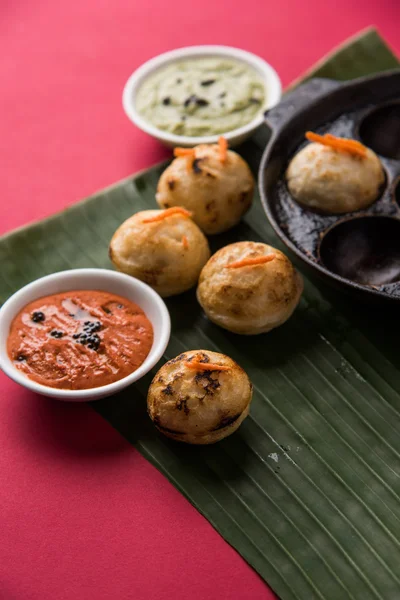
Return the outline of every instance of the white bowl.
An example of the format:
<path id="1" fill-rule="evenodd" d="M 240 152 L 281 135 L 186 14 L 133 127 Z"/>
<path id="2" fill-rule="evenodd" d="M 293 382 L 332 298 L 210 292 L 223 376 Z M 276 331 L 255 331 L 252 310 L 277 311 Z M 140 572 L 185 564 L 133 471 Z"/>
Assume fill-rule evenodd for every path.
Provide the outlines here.
<path id="1" fill-rule="evenodd" d="M 27 285 L 19 290 L 6 301 L 0 310 L 0 367 L 12 380 L 29 389 L 40 394 L 66 401 L 86 401 L 98 399 L 116 393 L 144 376 L 161 358 L 167 346 L 170 335 L 170 319 L 168 311 L 164 302 L 156 292 L 146 284 L 130 276 L 110 270 L 85 268 L 60 272 L 43 277 Z M 138 369 L 122 379 L 110 384 L 95 388 L 80 390 L 68 390 L 54 388 L 40 384 L 30 379 L 22 372 L 18 370 L 10 359 L 7 352 L 7 339 L 11 324 L 15 316 L 29 303 L 43 296 L 79 289 L 84 290 L 102 290 L 122 296 L 135 303 L 141 307 L 152 324 L 154 337 L 152 347 L 148 356 Z"/>
<path id="2" fill-rule="evenodd" d="M 281 100 L 282 90 L 280 78 L 272 66 L 261 58 L 249 52 L 239 49 L 226 46 L 214 45 L 204 45 L 181 48 L 161 54 L 143 64 L 129 78 L 124 88 L 122 99 L 123 107 L 129 119 L 138 127 L 168 146 L 175 146 L 190 147 L 202 143 L 216 143 L 220 134 L 200 137 L 177 135 L 158 129 L 140 115 L 136 109 L 136 94 L 143 81 L 153 72 L 166 65 L 191 57 L 197 57 L 214 56 L 236 60 L 246 63 L 256 71 L 264 82 L 267 94 L 266 101 L 259 114 L 249 123 L 241 127 L 223 134 L 231 146 L 241 143 L 253 133 L 264 121 L 263 112 L 277 104 Z"/>

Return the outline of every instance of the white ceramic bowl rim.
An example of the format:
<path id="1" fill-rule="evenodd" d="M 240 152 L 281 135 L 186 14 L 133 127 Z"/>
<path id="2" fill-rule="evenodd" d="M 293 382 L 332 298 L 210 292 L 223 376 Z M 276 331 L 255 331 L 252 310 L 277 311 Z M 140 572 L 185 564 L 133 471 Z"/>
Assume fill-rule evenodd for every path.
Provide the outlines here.
<path id="1" fill-rule="evenodd" d="M 0 337 L 0 369 L 13 380 L 23 386 L 35 392 L 65 400 L 77 401 L 92 400 L 96 398 L 114 394 L 142 377 L 160 360 L 167 346 L 170 336 L 171 326 L 169 312 L 162 298 L 150 287 L 138 279 L 122 273 L 106 269 L 84 268 L 58 272 L 40 278 L 26 285 L 12 295 L 3 305 L 0 309 L 0 331 L 7 327 L 7 334 Z M 29 303 L 43 296 L 49 295 L 45 287 L 50 283 L 60 286 L 59 292 L 77 289 L 98 289 L 113 293 L 112 284 L 122 284 L 127 288 L 135 289 L 146 300 L 147 306 L 141 306 L 150 320 L 150 307 L 159 314 L 162 327 L 154 335 L 153 345 L 146 359 L 138 369 L 120 380 L 103 386 L 80 390 L 70 390 L 54 388 L 37 383 L 16 368 L 9 357 L 7 351 L 7 336 L 10 324 L 18 312 Z M 84 283 L 85 279 L 90 281 L 90 277 L 99 278 L 105 280 L 100 286 L 89 288 Z M 76 284 L 66 287 L 62 285 L 64 281 L 75 278 Z"/>
<path id="2" fill-rule="evenodd" d="M 229 57 L 248 64 L 255 69 L 264 81 L 267 92 L 267 98 L 263 109 L 252 121 L 241 127 L 222 134 L 228 141 L 251 132 L 262 124 L 264 119 L 262 112 L 278 103 L 281 97 L 282 88 L 280 79 L 274 68 L 260 57 L 250 52 L 234 47 L 219 45 L 199 45 L 179 48 L 159 55 L 149 60 L 139 67 L 129 78 L 124 88 L 122 99 L 124 109 L 129 119 L 142 130 L 164 142 L 177 145 L 186 144 L 215 143 L 220 134 L 205 136 L 187 136 L 174 134 L 158 129 L 140 115 L 136 109 L 135 103 L 137 90 L 148 75 L 166 64 L 179 61 L 189 57 L 197 57 L 211 55 Z"/>

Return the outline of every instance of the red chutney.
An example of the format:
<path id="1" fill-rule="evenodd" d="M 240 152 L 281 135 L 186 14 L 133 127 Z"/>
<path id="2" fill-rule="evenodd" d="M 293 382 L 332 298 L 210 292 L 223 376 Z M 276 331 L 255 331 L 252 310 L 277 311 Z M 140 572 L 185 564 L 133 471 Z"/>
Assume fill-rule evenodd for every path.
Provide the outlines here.
<path id="1" fill-rule="evenodd" d="M 17 368 L 22 371 L 31 379 L 41 384 L 56 388 L 78 390 L 103 386 L 121 379 L 134 371 L 142 364 L 149 353 L 153 342 L 153 330 L 150 322 L 140 307 L 124 298 L 116 295 L 101 291 L 83 290 L 66 292 L 41 298 L 27 305 L 13 320 L 7 342 L 8 353 Z"/>

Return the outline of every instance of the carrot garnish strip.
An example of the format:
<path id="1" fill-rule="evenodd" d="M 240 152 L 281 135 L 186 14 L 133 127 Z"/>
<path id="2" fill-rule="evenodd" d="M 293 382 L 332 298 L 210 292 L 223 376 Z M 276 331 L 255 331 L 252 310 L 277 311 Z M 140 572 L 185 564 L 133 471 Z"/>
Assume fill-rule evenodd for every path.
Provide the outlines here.
<path id="1" fill-rule="evenodd" d="M 227 140 L 223 137 L 222 136 L 218 138 L 219 154 L 220 160 L 223 164 L 226 160 L 227 156 L 228 143 Z"/>
<path id="2" fill-rule="evenodd" d="M 189 247 L 188 239 L 187 236 L 183 236 L 182 239 L 183 248 L 186 249 L 190 248 Z"/>
<path id="3" fill-rule="evenodd" d="M 186 165 L 188 173 L 192 169 L 193 163 L 195 159 L 195 149 L 193 148 L 186 148 L 176 147 L 174 150 L 174 156 L 177 157 L 186 157 L 187 159 Z"/>
<path id="4" fill-rule="evenodd" d="M 336 137 L 329 133 L 322 136 L 308 130 L 305 135 L 305 136 L 309 141 L 319 143 L 323 145 L 328 146 L 336 150 L 349 153 L 364 158 L 366 155 L 367 148 L 362 144 L 355 140 L 344 138 Z"/>
<path id="5" fill-rule="evenodd" d="M 194 370 L 201 371 L 226 371 L 230 369 L 230 367 L 225 365 L 219 365 L 211 363 L 206 363 L 195 361 L 185 361 L 183 365 Z"/>
<path id="6" fill-rule="evenodd" d="M 193 155 L 195 151 L 194 148 L 189 148 L 175 147 L 173 153 L 175 157 L 180 157 L 189 156 Z"/>
<path id="7" fill-rule="evenodd" d="M 143 220 L 142 223 L 149 223 L 161 221 L 170 216 L 177 214 L 181 215 L 185 217 L 189 217 L 193 214 L 182 207 L 174 207 L 167 209 L 156 215 Z"/>
<path id="8" fill-rule="evenodd" d="M 238 268 L 246 266 L 250 266 L 268 263 L 275 259 L 276 254 L 268 254 L 270 255 L 256 257 L 252 258 L 251 257 L 247 258 L 225 265 L 225 268 Z"/>
<path id="9" fill-rule="evenodd" d="M 354 149 L 360 152 L 366 153 L 367 149 L 363 144 L 356 140 L 347 138 L 339 138 L 328 133 L 325 135 L 325 139 L 329 142 L 336 144 L 338 144 L 344 148 L 345 147 Z"/>

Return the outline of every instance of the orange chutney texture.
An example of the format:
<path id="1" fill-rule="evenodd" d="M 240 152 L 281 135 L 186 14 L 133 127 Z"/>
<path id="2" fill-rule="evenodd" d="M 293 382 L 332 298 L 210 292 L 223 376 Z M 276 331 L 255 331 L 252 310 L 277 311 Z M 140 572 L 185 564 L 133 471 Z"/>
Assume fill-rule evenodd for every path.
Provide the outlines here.
<path id="1" fill-rule="evenodd" d="M 56 388 L 79 390 L 103 386 L 121 379 L 134 371 L 142 364 L 149 353 L 153 342 L 153 330 L 150 322 L 140 307 L 124 298 L 116 295 L 101 291 L 83 290 L 66 292 L 41 298 L 27 305 L 13 320 L 7 342 L 8 353 L 15 366 L 33 380 L 41 384 Z"/>

